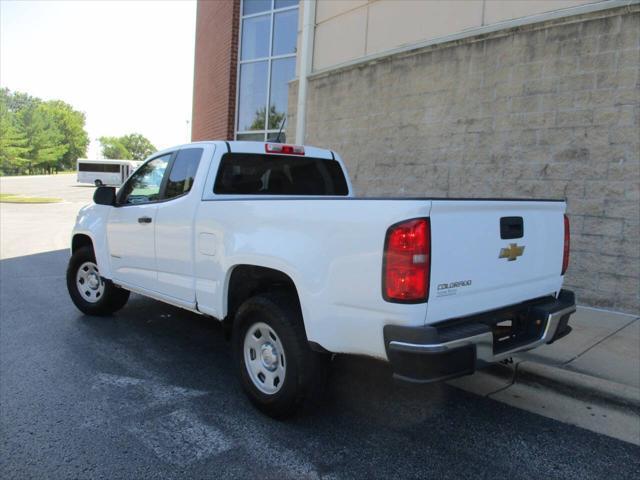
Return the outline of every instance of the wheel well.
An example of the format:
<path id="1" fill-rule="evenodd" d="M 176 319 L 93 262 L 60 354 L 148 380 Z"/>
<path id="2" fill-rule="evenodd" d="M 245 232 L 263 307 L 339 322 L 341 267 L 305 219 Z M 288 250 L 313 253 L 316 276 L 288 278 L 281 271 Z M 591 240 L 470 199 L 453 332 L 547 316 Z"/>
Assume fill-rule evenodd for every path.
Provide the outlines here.
<path id="1" fill-rule="evenodd" d="M 83 247 L 89 247 L 93 249 L 92 239 L 88 236 L 83 234 L 75 234 L 72 240 L 72 254 L 76 252 L 79 249 Z"/>
<path id="2" fill-rule="evenodd" d="M 238 265 L 233 270 L 229 282 L 227 302 L 228 306 L 226 320 L 232 320 L 239 306 L 247 299 L 257 294 L 273 291 L 285 291 L 291 293 L 299 304 L 299 297 L 294 282 L 289 276 L 282 272 L 274 269 L 250 265 Z"/>

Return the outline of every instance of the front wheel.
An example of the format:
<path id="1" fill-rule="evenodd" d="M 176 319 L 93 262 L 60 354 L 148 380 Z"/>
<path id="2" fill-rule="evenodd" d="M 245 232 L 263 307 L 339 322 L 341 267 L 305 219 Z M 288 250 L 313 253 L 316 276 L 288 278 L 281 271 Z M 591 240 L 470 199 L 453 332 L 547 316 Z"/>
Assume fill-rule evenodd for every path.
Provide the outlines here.
<path id="1" fill-rule="evenodd" d="M 283 418 L 294 414 L 304 403 L 320 393 L 324 384 L 326 368 L 326 357 L 310 349 L 308 344 L 298 303 L 291 295 L 274 293 L 255 296 L 245 301 L 240 307 L 235 317 L 233 336 L 233 347 L 243 389 L 251 401 L 259 410 L 275 418 Z"/>
<path id="2" fill-rule="evenodd" d="M 72 256 L 68 265 L 66 277 L 68 290 L 72 300 L 76 307 L 85 314 L 99 316 L 108 315 L 120 309 L 127 303 L 130 292 L 116 286 L 109 280 L 101 278 L 93 250 L 89 247 L 84 247 L 77 250 Z"/>
<path id="3" fill-rule="evenodd" d="M 97 187 L 103 186 L 103 182 L 101 180 L 97 179 L 94 181 L 94 185 Z"/>

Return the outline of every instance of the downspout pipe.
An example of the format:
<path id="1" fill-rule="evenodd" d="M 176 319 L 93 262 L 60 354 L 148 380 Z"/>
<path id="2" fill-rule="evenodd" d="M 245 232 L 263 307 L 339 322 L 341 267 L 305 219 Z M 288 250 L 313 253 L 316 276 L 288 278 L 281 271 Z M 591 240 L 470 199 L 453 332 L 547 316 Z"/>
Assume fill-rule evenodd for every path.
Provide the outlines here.
<path id="1" fill-rule="evenodd" d="M 303 17 L 300 60 L 298 82 L 298 94 L 296 116 L 296 132 L 295 143 L 301 145 L 305 144 L 307 90 L 308 84 L 308 76 L 311 74 L 314 45 L 314 39 L 316 4 L 316 0 L 303 0 Z"/>

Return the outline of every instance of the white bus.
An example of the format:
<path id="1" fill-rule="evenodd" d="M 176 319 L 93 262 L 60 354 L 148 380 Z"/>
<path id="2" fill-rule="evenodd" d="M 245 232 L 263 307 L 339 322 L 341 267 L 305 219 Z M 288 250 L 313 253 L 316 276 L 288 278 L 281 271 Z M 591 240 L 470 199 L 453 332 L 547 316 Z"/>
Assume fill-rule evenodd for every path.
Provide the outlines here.
<path id="1" fill-rule="evenodd" d="M 82 159 L 77 159 L 77 183 L 90 183 L 99 186 L 105 185 L 110 186 L 120 186 L 129 176 L 142 162 L 131 160 L 109 159 L 98 160 Z"/>

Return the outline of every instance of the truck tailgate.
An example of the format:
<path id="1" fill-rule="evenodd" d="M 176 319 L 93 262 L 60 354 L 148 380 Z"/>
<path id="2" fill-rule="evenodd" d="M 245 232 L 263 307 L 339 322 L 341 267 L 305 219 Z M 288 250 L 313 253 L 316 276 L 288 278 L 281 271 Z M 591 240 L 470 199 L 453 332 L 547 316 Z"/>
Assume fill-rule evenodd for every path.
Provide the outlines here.
<path id="1" fill-rule="evenodd" d="M 560 290 L 562 279 L 561 273 L 563 256 L 565 201 L 547 201 L 433 200 L 431 212 L 431 266 L 430 289 L 426 320 L 429 324 L 443 320 L 471 315 L 554 293 Z"/>

